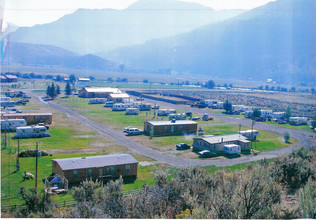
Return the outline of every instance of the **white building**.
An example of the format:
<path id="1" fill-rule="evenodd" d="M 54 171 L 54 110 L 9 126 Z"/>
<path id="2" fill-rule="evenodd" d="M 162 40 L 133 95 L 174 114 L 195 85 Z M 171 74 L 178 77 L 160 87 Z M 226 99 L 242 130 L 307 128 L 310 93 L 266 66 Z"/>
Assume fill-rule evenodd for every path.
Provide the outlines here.
<path id="1" fill-rule="evenodd" d="M 285 119 L 286 115 L 286 113 L 284 112 L 273 112 L 273 117 L 278 120 Z"/>
<path id="2" fill-rule="evenodd" d="M 48 132 L 46 127 L 44 126 L 26 126 L 24 127 L 17 127 L 16 130 L 16 138 L 33 138 L 46 137 L 50 137 L 50 135 Z"/>
<path id="3" fill-rule="evenodd" d="M 294 125 L 303 125 L 307 124 L 308 120 L 306 117 L 290 117 L 289 120 L 289 124 Z"/>
<path id="4" fill-rule="evenodd" d="M 5 120 L 1 120 L 1 130 L 6 130 L 11 131 L 11 130 L 15 131 L 17 127 L 22 127 L 27 125 L 26 121 L 24 120 L 26 119 L 7 119 Z"/>

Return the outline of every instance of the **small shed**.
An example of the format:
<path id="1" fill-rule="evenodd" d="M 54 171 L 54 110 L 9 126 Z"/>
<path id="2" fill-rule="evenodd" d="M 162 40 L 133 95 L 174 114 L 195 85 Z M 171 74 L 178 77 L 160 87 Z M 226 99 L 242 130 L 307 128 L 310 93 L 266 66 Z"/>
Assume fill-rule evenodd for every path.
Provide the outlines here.
<path id="1" fill-rule="evenodd" d="M 151 135 L 151 132 L 153 136 L 162 136 L 177 135 L 194 134 L 194 136 L 197 132 L 197 123 L 193 121 L 189 120 L 174 120 L 170 121 L 148 121 L 144 122 L 144 134 Z"/>
<path id="2" fill-rule="evenodd" d="M 61 159 L 53 159 L 52 162 L 53 167 L 52 168 L 53 175 L 57 174 L 64 177 L 68 180 L 69 184 L 77 184 L 87 179 L 96 180 L 103 180 L 116 179 L 122 176 L 124 180 L 133 181 L 137 178 L 137 170 L 138 162 L 135 158 L 128 154 L 113 154 L 111 155 L 94 156 L 88 157 L 84 157 Z"/>

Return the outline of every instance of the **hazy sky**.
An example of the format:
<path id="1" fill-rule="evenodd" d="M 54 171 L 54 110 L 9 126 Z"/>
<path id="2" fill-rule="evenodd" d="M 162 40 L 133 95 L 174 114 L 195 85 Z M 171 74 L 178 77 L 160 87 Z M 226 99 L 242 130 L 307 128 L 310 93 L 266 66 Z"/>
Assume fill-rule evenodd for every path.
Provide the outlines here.
<path id="1" fill-rule="evenodd" d="M 66 14 L 72 13 L 79 8 L 100 9 L 104 8 L 123 9 L 127 7 L 138 0 L 2 0 L 2 4 L 4 4 L 4 23 L 9 22 L 13 23 L 19 26 L 31 26 L 38 24 L 48 23 L 56 20 Z M 249 9 L 263 5 L 273 0 L 183 0 L 183 1 L 199 3 L 210 7 L 216 10 L 225 9 Z"/>

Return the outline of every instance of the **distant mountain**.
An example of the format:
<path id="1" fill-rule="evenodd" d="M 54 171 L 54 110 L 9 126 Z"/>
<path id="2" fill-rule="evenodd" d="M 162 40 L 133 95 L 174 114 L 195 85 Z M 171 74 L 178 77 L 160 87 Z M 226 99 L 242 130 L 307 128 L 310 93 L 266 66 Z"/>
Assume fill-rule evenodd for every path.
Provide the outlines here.
<path id="1" fill-rule="evenodd" d="M 316 83 L 316 0 L 278 0 L 244 13 L 234 18 L 214 24 L 208 25 L 188 33 L 161 40 L 153 40 L 139 46 L 125 47 L 109 52 L 105 57 L 135 68 L 154 71 L 165 70 L 182 73 L 201 74 L 220 77 L 245 79 L 249 78 L 258 79 L 264 79 L 271 78 L 280 82 L 295 82 L 300 81 Z"/>
<path id="2" fill-rule="evenodd" d="M 139 44 L 143 43 L 149 40 L 172 36 L 182 33 L 191 31 L 203 25 L 209 24 L 235 16 L 243 12 L 243 10 L 229 10 L 216 12 L 212 9 L 198 4 L 173 0 L 139 0 L 128 8 L 124 10 L 102 9 L 80 9 L 71 14 L 64 16 L 55 22 L 31 27 L 22 27 L 10 35 L 11 41 L 18 42 L 38 44 L 53 45 L 82 54 L 92 53 L 97 54 L 123 46 Z"/>
<path id="3" fill-rule="evenodd" d="M 86 55 L 82 56 L 67 50 L 58 47 L 46 45 L 42 45 L 10 42 L 7 46 L 1 65 L 6 66 L 26 66 L 49 67 L 54 67 L 76 69 L 84 69 L 107 70 L 116 70 L 118 69 L 116 64 L 94 55 Z"/>

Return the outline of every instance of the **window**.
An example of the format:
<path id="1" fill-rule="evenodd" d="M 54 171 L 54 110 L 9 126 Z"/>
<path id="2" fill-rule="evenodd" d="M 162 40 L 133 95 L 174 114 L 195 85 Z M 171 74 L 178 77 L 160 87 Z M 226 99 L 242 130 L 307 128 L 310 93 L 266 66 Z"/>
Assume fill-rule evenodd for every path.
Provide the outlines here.
<path id="1" fill-rule="evenodd" d="M 34 116 L 34 119 L 37 119 L 38 117 L 39 116 Z"/>
<path id="2" fill-rule="evenodd" d="M 130 171 L 130 165 L 126 165 L 126 172 L 129 173 Z"/>
<path id="3" fill-rule="evenodd" d="M 91 177 L 92 177 L 93 171 L 92 173 L 92 169 L 88 169 L 88 176 Z"/>
<path id="4" fill-rule="evenodd" d="M 112 167 L 108 167 L 107 170 L 106 174 L 109 175 L 115 174 L 114 173 L 114 169 L 116 168 Z"/>
<path id="5" fill-rule="evenodd" d="M 24 116 L 23 115 L 23 119 L 26 119 L 28 117 Z"/>
<path id="6" fill-rule="evenodd" d="M 73 172 L 73 176 L 74 178 L 78 177 L 78 171 L 74 170 Z"/>
<path id="7" fill-rule="evenodd" d="M 99 171 L 99 176 L 103 176 L 103 168 L 100 168 Z"/>
<path id="8" fill-rule="evenodd" d="M 106 174 L 109 175 L 110 173 L 110 167 L 108 167 L 107 170 Z"/>
<path id="9" fill-rule="evenodd" d="M 114 167 L 111 167 L 111 174 L 114 174 Z"/>
<path id="10" fill-rule="evenodd" d="M 46 119 L 49 119 L 49 116 L 46 116 Z"/>

